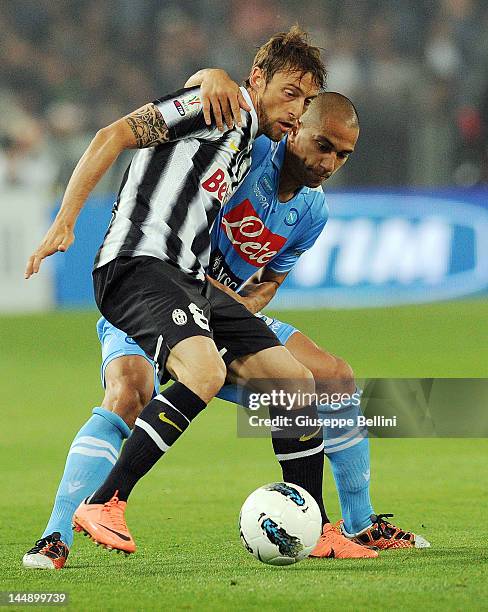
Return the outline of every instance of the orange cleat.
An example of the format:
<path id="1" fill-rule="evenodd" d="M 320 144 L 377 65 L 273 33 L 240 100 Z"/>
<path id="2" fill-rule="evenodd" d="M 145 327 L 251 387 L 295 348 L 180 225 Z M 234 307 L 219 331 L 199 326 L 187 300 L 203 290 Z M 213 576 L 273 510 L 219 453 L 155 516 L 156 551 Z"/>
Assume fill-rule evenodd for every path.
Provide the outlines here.
<path id="1" fill-rule="evenodd" d="M 345 537 L 342 533 L 340 528 L 341 520 L 335 526 L 330 523 L 325 524 L 321 535 L 314 549 L 309 557 L 346 559 L 359 558 L 374 558 L 378 557 L 378 553 L 374 550 L 359 545 Z"/>
<path id="2" fill-rule="evenodd" d="M 397 527 L 386 520 L 394 515 L 392 514 L 384 514 L 374 515 L 371 515 L 371 526 L 356 534 L 349 534 L 342 528 L 342 533 L 352 541 L 366 547 L 375 547 L 381 550 L 408 548 L 427 548 L 432 545 L 423 537 Z"/>
<path id="3" fill-rule="evenodd" d="M 117 496 L 118 492 L 117 490 L 113 497 L 107 502 L 103 504 L 89 504 L 82 502 L 74 514 L 73 521 L 75 531 L 79 532 L 83 531 L 87 535 L 98 545 L 102 546 L 109 550 L 124 551 L 127 555 L 135 552 L 136 546 L 128 529 L 125 521 L 124 514 L 126 506 L 126 502 L 120 501 Z"/>
<path id="4" fill-rule="evenodd" d="M 69 548 L 60 538 L 60 532 L 55 532 L 37 541 L 34 547 L 27 552 L 23 557 L 23 567 L 30 569 L 53 569 L 58 570 L 63 568 L 67 560 L 69 552 Z"/>

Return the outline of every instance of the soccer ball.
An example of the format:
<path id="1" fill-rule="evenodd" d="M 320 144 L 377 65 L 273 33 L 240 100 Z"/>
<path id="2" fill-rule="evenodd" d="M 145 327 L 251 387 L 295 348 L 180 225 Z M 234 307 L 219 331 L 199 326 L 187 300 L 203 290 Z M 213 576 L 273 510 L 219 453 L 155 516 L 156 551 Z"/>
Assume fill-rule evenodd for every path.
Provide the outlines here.
<path id="1" fill-rule="evenodd" d="M 322 523 L 321 514 L 317 503 L 309 493 L 297 485 L 283 482 L 277 482 L 262 486 L 249 495 L 242 507 L 239 520 L 240 538 L 244 547 L 259 560 L 265 563 L 275 565 L 287 565 L 296 563 L 307 557 L 313 549 L 321 533 Z"/>

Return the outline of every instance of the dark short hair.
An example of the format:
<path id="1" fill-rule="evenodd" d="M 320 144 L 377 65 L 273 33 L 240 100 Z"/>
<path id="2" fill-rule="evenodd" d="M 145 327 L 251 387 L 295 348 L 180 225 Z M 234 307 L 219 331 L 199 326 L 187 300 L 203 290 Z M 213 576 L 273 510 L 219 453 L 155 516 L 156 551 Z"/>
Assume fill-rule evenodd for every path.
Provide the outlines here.
<path id="1" fill-rule="evenodd" d="M 263 45 L 259 48 L 253 62 L 253 67 L 257 66 L 261 69 L 268 83 L 278 71 L 297 71 L 304 75 L 310 72 L 316 85 L 320 88 L 324 88 L 327 75 L 326 69 L 320 55 L 320 48 L 311 45 L 309 35 L 295 24 L 289 31 L 275 34 Z"/>

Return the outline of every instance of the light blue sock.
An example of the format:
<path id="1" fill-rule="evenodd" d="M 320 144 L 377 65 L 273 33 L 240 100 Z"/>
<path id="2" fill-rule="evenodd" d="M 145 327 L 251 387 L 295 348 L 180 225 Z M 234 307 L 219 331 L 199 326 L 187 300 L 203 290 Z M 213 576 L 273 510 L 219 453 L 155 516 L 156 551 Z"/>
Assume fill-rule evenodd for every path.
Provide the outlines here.
<path id="1" fill-rule="evenodd" d="M 325 453 L 328 457 L 337 487 L 345 530 L 351 534 L 356 533 L 368 527 L 371 523 L 370 515 L 374 513 L 370 497 L 370 467 L 369 442 L 366 428 L 354 427 L 330 428 L 324 428 Z M 337 410 L 327 405 L 318 406 L 319 413 L 322 418 L 331 418 L 352 419 L 356 424 L 357 416 L 361 414 L 360 403 L 342 404 Z"/>
<path id="2" fill-rule="evenodd" d="M 91 417 L 78 432 L 72 443 L 66 460 L 65 469 L 56 495 L 53 509 L 48 523 L 42 537 L 57 531 L 61 533 L 61 540 L 70 547 L 73 543 L 72 520 L 74 512 L 83 499 L 94 492 L 105 480 L 117 459 L 123 440 L 130 435 L 130 429 L 120 416 L 101 407 L 95 407 Z"/>
<path id="3" fill-rule="evenodd" d="M 332 453 L 325 452 L 330 462 L 339 496 L 345 530 L 350 534 L 356 533 L 371 525 L 371 516 L 374 512 L 370 497 L 370 472 L 369 449 L 369 439 L 365 437 L 353 446 Z"/>

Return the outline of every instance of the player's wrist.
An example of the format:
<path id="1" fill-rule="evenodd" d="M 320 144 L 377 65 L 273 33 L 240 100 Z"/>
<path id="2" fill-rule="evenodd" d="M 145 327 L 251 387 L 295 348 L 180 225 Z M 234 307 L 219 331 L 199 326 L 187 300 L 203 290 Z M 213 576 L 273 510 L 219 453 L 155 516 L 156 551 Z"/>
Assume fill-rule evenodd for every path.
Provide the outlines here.
<path id="1" fill-rule="evenodd" d="M 185 87 L 191 87 L 200 86 L 204 84 L 208 81 L 212 81 L 212 79 L 216 77 L 220 77 L 224 75 L 229 78 L 225 70 L 217 68 L 204 68 L 199 70 L 190 77 L 185 83 Z"/>
<path id="2" fill-rule="evenodd" d="M 253 314 L 254 314 L 260 310 L 260 304 L 255 298 L 250 296 L 251 297 L 243 298 L 241 301 L 246 308 Z"/>
<path id="3" fill-rule="evenodd" d="M 224 69 L 216 68 L 203 69 L 202 81 L 201 85 L 205 87 L 206 86 L 215 86 L 217 85 L 224 86 L 222 85 L 238 87 L 238 84 L 234 82 L 230 76 Z"/>
<path id="4" fill-rule="evenodd" d="M 81 209 L 77 208 L 78 209 L 66 210 L 60 210 L 56 216 L 55 220 L 57 225 L 62 227 L 67 230 L 72 231 L 75 226 L 77 218 Z"/>

